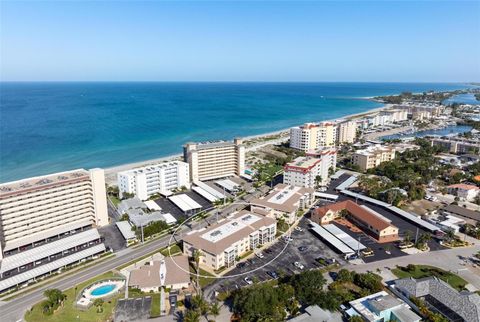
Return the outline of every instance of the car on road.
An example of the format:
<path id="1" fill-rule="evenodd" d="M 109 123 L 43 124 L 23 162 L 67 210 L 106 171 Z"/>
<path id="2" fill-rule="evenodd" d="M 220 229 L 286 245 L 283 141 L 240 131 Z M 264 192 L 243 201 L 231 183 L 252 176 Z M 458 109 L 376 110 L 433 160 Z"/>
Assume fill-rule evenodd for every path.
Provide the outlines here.
<path id="1" fill-rule="evenodd" d="M 253 284 L 253 280 L 249 277 L 245 277 L 244 279 L 245 283 L 249 284 L 247 285 L 251 285 Z"/>
<path id="2" fill-rule="evenodd" d="M 268 275 L 274 279 L 277 279 L 278 278 L 278 274 L 274 271 L 268 271 L 266 272 L 267 274 Z"/>
<path id="3" fill-rule="evenodd" d="M 262 252 L 257 252 L 255 255 L 259 258 L 261 259 L 265 257 Z"/>
<path id="4" fill-rule="evenodd" d="M 293 265 L 297 268 L 301 270 L 305 269 L 304 268 L 304 265 L 299 262 L 294 262 Z"/>
<path id="5" fill-rule="evenodd" d="M 302 252 L 307 250 L 309 248 L 306 246 L 301 246 L 297 248 L 299 249 L 298 250 Z"/>

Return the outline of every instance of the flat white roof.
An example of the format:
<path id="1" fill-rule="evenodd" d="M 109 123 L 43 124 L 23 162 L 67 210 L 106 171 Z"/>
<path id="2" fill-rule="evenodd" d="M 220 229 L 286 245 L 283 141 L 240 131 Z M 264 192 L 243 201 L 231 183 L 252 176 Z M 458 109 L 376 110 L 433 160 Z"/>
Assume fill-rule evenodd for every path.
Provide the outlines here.
<path id="1" fill-rule="evenodd" d="M 260 220 L 260 217 L 251 213 L 246 214 L 225 223 L 216 228 L 201 235 L 202 238 L 211 242 L 215 243 L 225 238 L 246 227 Z"/>
<path id="2" fill-rule="evenodd" d="M 275 195 L 268 199 L 268 202 L 276 204 L 283 204 L 301 189 L 301 187 L 291 186 L 287 186 L 284 188 L 279 192 L 275 194 Z"/>
<path id="3" fill-rule="evenodd" d="M 24 237 L 20 239 L 16 239 L 12 241 L 7 242 L 4 248 L 4 251 L 8 251 L 23 246 L 44 240 L 44 239 L 56 236 L 82 227 L 91 226 L 93 222 L 88 219 L 87 219 L 76 222 L 70 223 L 39 232 L 29 236 Z"/>
<path id="4" fill-rule="evenodd" d="M 185 194 L 180 194 L 178 195 L 170 196 L 169 199 L 171 201 L 184 212 L 185 212 L 196 209 L 202 208 L 203 207 L 187 195 Z"/>
<path id="5" fill-rule="evenodd" d="M 240 185 L 228 179 L 222 179 L 224 180 L 219 180 L 215 181 L 216 184 L 226 189 L 226 190 L 231 192 L 237 190 Z"/>
<path id="6" fill-rule="evenodd" d="M 148 207 L 148 209 L 156 211 L 161 211 L 162 209 L 155 201 L 151 200 L 148 200 L 143 203 Z"/>
<path id="7" fill-rule="evenodd" d="M 164 218 L 166 223 L 169 224 L 173 224 L 177 222 L 176 218 L 172 215 L 169 213 L 164 213 L 166 214 L 162 214 L 163 218 Z"/>
<path id="8" fill-rule="evenodd" d="M 325 229 L 321 226 L 313 222 L 311 224 L 312 226 L 312 230 L 331 245 L 337 249 L 339 251 L 344 254 L 353 254 L 354 252 L 351 248 L 346 245 Z"/>
<path id="9" fill-rule="evenodd" d="M 118 221 L 120 222 L 116 222 L 116 225 L 125 239 L 126 240 L 135 239 L 136 237 L 136 236 L 133 230 L 132 232 L 132 227 L 130 223 L 127 221 Z"/>
<path id="10" fill-rule="evenodd" d="M 351 176 L 339 185 L 337 186 L 336 190 L 343 190 L 347 188 L 352 185 L 356 180 L 357 182 L 357 177 L 355 176 Z"/>
<path id="11" fill-rule="evenodd" d="M 82 259 L 105 251 L 106 249 L 103 243 L 90 248 L 89 248 L 66 257 L 60 259 L 50 263 L 42 265 L 30 270 L 25 272 L 0 281 L 0 291 L 2 291 L 9 288 L 28 281 L 37 277 L 55 270 L 67 265 L 74 263 Z"/>
<path id="12" fill-rule="evenodd" d="M 211 202 L 215 202 L 216 201 L 220 199 L 213 195 L 209 192 L 202 188 L 197 186 L 193 186 L 192 189 L 194 191 L 206 199 Z"/>
<path id="13" fill-rule="evenodd" d="M 324 228 L 353 250 L 362 250 L 367 248 L 357 240 L 356 240 L 348 234 L 346 233 L 336 226 L 332 224 L 322 225 L 323 229 Z"/>
<path id="14" fill-rule="evenodd" d="M 220 199 L 224 198 L 224 196 L 223 192 L 218 191 L 214 188 L 203 182 L 199 181 L 194 181 L 194 184 L 199 187 L 210 193 L 212 195 Z"/>
<path id="15" fill-rule="evenodd" d="M 315 192 L 314 194 L 315 196 L 323 199 L 336 200 L 338 199 L 338 195 L 331 194 L 319 192 Z"/>
<path id="16" fill-rule="evenodd" d="M 89 230 L 75 234 L 71 236 L 59 239 L 59 240 L 24 251 L 14 255 L 5 257 L 0 264 L 0 272 L 2 273 L 39 260 L 46 257 L 83 244 L 100 238 L 99 232 L 95 229 L 89 229 Z"/>
<path id="17" fill-rule="evenodd" d="M 334 173 L 336 174 L 334 174 L 329 178 L 333 179 L 337 179 L 346 172 L 344 170 L 340 170 L 336 172 Z"/>

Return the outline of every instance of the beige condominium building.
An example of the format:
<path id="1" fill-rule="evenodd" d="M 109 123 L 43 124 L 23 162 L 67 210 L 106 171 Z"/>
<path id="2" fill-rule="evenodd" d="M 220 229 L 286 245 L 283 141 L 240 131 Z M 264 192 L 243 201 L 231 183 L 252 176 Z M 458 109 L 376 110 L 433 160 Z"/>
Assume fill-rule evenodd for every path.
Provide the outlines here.
<path id="1" fill-rule="evenodd" d="M 395 149 L 391 147 L 384 146 L 378 145 L 374 145 L 376 146 L 371 146 L 366 149 L 362 150 L 357 150 L 353 155 L 353 164 L 358 165 L 361 171 L 365 171 L 371 168 L 373 168 L 384 162 L 393 160 L 395 157 Z"/>
<path id="2" fill-rule="evenodd" d="M 310 123 L 305 123 L 304 125 L 297 127 L 290 128 L 290 147 L 301 150 L 305 152 L 311 151 L 315 151 L 323 147 L 334 147 L 337 139 L 337 124 L 330 122 L 322 122 L 318 124 Z"/>
<path id="3" fill-rule="evenodd" d="M 324 185 L 328 183 L 329 173 L 335 169 L 337 152 L 335 148 L 326 148 L 328 149 L 321 150 L 314 153 L 307 153 L 307 157 L 297 157 L 294 161 L 287 163 L 284 167 L 284 171 L 283 182 L 284 184 L 308 188 L 314 188 L 320 185 Z"/>
<path id="4" fill-rule="evenodd" d="M 286 184 L 277 184 L 271 192 L 265 197 L 253 199 L 250 201 L 250 205 L 252 212 L 261 213 L 267 216 L 279 219 L 284 219 L 287 223 L 291 224 L 295 222 L 298 211 L 306 210 L 311 206 L 314 201 L 314 189 L 288 185 Z"/>
<path id="5" fill-rule="evenodd" d="M 204 180 L 208 180 L 237 175 L 243 175 L 245 170 L 245 147 L 242 139 L 237 138 L 232 141 L 213 141 L 198 143 L 187 143 L 184 147 L 184 161 L 189 164 L 190 170 L 190 179 L 193 181 Z"/>
<path id="6" fill-rule="evenodd" d="M 251 250 L 255 250 L 258 246 L 268 244 L 274 240 L 276 232 L 276 220 L 272 218 L 267 217 L 244 210 L 219 221 L 215 224 L 207 228 L 191 232 L 183 238 L 183 254 L 192 257 L 195 251 L 201 251 L 200 265 L 208 269 L 215 270 L 224 267 L 230 267 L 236 264 L 237 258 Z"/>
<path id="7" fill-rule="evenodd" d="M 352 143 L 354 143 L 356 138 L 357 125 L 357 121 L 346 121 L 338 124 L 337 133 L 337 140 L 339 144 Z"/>
<path id="8" fill-rule="evenodd" d="M 30 282 L 41 276 L 48 274 L 58 269 L 105 251 L 105 247 L 95 227 L 103 226 L 108 224 L 108 219 L 104 173 L 103 169 L 93 169 L 89 171 L 82 169 L 42 176 L 0 184 L 0 291 Z"/>

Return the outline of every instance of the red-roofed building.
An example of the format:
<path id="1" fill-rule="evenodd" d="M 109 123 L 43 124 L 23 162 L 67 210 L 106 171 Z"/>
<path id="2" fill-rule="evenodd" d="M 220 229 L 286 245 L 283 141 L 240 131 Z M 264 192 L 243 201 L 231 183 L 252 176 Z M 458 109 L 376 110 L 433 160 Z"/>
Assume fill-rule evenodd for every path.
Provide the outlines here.
<path id="1" fill-rule="evenodd" d="M 480 194 L 480 188 L 474 185 L 464 184 L 454 184 L 447 187 L 447 189 L 448 193 L 457 196 L 466 200 L 467 201 L 474 201 L 476 197 Z"/>
<path id="2" fill-rule="evenodd" d="M 398 234 L 398 228 L 392 224 L 391 221 L 365 206 L 361 206 L 349 200 L 317 208 L 312 213 L 312 221 L 322 225 L 327 224 L 336 219 L 344 215 L 348 219 L 353 222 L 367 233 L 377 239 L 379 243 L 391 242 L 399 239 Z"/>

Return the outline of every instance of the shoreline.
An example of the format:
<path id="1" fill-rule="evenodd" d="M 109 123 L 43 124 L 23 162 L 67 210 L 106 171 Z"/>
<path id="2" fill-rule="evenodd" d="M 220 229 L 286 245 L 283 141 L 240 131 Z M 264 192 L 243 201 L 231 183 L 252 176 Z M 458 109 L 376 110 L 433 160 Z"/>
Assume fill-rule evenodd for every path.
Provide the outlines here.
<path id="1" fill-rule="evenodd" d="M 116 176 L 118 172 L 130 170 L 136 168 L 170 161 L 181 160 L 183 153 L 179 153 L 162 157 L 140 161 L 104 168 L 105 174 L 105 182 L 110 185 L 115 184 L 117 179 Z M 311 122 L 332 122 L 336 120 L 350 120 L 379 112 L 383 110 L 391 108 L 394 104 L 383 104 L 383 106 L 375 108 L 362 112 L 347 115 L 333 119 L 313 121 Z M 279 130 L 260 134 L 242 137 L 246 141 L 252 141 L 267 138 L 273 136 L 277 136 L 284 137 L 288 136 L 290 127 Z M 267 143 L 269 141 L 263 141 L 248 147 L 249 150 L 255 149 L 255 146 Z"/>

